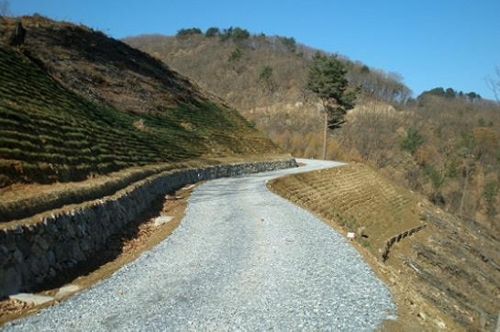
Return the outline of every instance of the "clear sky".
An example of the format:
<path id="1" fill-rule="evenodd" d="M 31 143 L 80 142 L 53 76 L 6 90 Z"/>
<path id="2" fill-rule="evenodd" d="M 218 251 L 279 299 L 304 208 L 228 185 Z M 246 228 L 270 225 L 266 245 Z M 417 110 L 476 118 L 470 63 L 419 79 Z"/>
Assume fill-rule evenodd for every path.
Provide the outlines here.
<path id="1" fill-rule="evenodd" d="M 20 15 L 38 13 L 54 19 L 80 23 L 102 31 L 115 38 L 153 33 L 174 35 L 179 29 L 197 27 L 204 31 L 209 27 L 227 28 L 231 26 L 239 26 L 253 33 L 294 37 L 297 42 L 319 49 L 344 55 L 353 60 L 359 60 L 371 67 L 382 69 L 387 72 L 396 72 L 403 76 L 405 84 L 414 91 L 414 96 L 435 87 L 449 87 L 466 92 L 475 92 L 486 98 L 494 98 L 484 81 L 488 75 L 494 77 L 495 67 L 500 67 L 500 0 L 313 0 L 305 1 L 283 0 L 213 0 L 207 1 L 185 0 L 146 0 L 140 1 L 112 0 L 8 0 L 10 4 L 11 15 Z"/>

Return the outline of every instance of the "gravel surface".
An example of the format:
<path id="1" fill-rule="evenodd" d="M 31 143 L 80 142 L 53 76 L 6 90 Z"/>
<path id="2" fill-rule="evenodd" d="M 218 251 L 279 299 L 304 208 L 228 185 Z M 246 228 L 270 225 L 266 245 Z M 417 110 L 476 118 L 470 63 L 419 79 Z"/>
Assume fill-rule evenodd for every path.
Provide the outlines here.
<path id="1" fill-rule="evenodd" d="M 39 314 L 7 324 L 4 330 L 45 331 L 153 331 L 157 330 L 178 331 L 274 330 L 279 331 L 305 330 L 372 331 L 395 312 L 388 289 L 374 274 L 358 253 L 344 238 L 311 214 L 268 191 L 264 185 L 267 180 L 286 174 L 340 165 L 332 162 L 307 161 L 307 167 L 211 181 L 196 188 L 191 196 L 184 220 L 170 237 L 132 263 L 123 267 L 108 279 L 56 306 L 42 310 Z"/>

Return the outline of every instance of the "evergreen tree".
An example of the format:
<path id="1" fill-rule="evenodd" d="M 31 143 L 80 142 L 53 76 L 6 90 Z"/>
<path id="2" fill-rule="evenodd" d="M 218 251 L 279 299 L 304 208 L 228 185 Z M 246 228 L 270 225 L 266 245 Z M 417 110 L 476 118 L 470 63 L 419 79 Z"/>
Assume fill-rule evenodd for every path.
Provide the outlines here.
<path id="1" fill-rule="evenodd" d="M 326 56 L 316 52 L 309 68 L 307 85 L 307 89 L 311 91 L 317 95 L 321 102 L 324 110 L 324 126 L 323 149 L 323 159 L 326 159 L 326 151 L 328 130 L 333 130 L 341 127 L 345 120 L 345 116 L 346 112 L 354 107 L 354 102 L 356 98 L 356 91 L 348 91 L 348 81 L 346 77 L 347 71 L 343 63 L 339 60 L 337 55 L 331 56 Z"/>
<path id="2" fill-rule="evenodd" d="M 181 29 L 177 32 L 176 37 L 181 38 L 186 38 L 195 35 L 201 35 L 203 34 L 201 30 L 198 28 L 190 28 L 188 29 Z"/>
<path id="3" fill-rule="evenodd" d="M 213 37 L 220 35 L 220 32 L 219 28 L 215 27 L 211 27 L 207 29 L 205 33 L 205 36 L 210 38 Z"/>

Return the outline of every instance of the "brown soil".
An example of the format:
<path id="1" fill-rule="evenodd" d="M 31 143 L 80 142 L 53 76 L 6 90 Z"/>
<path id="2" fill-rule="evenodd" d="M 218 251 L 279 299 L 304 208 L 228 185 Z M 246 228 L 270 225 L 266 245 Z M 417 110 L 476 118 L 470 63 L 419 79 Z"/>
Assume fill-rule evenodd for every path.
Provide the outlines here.
<path id="1" fill-rule="evenodd" d="M 205 97 L 185 78 L 170 69 L 159 61 L 114 39 L 108 37 L 101 32 L 93 30 L 84 26 L 65 22 L 59 22 L 40 16 L 25 16 L 1 21 L 2 33 L 7 34 L 0 39 L 5 39 L 14 28 L 16 20 L 20 19 L 27 32 L 24 47 L 37 57 L 39 65 L 72 90 L 84 96 L 88 99 L 105 103 L 118 109 L 143 113 L 155 111 L 177 106 L 184 103 L 192 103 Z"/>
<path id="2" fill-rule="evenodd" d="M 500 307 L 500 265 L 497 248 L 500 241 L 472 220 L 458 220 L 435 207 L 420 196 L 409 192 L 388 181 L 364 165 L 355 164 L 338 168 L 285 177 L 268 183 L 272 190 L 311 211 L 342 234 L 364 227 L 363 235 L 351 242 L 371 266 L 376 274 L 389 286 L 398 309 L 397 321 L 385 321 L 382 327 L 383 331 L 433 331 L 438 330 L 461 331 L 490 331 L 494 330 Z M 54 295 L 61 285 L 75 284 L 84 288 L 108 277 L 121 266 L 135 259 L 144 251 L 150 249 L 170 234 L 180 222 L 191 189 L 185 188 L 156 203 L 148 214 L 115 239 L 108 252 L 102 254 L 103 260 L 92 265 L 82 266 L 60 278 L 57 283 L 46 289 L 40 290 L 40 294 Z M 0 302 L 0 324 L 39 311 L 43 306 L 30 306 L 18 301 L 6 300 Z M 388 238 L 397 233 L 423 223 L 427 226 L 424 230 L 395 244 L 390 251 L 388 261 L 382 262 L 381 249 Z M 151 221 L 163 211 L 175 218 L 161 227 L 154 227 Z"/>
<path id="3" fill-rule="evenodd" d="M 106 250 L 95 255 L 99 259 L 79 265 L 69 271 L 64 275 L 59 275 L 58 279 L 49 284 L 44 285 L 43 289 L 38 289 L 37 293 L 41 295 L 54 295 L 62 286 L 73 283 L 82 289 L 90 286 L 100 280 L 108 277 L 122 266 L 136 259 L 142 252 L 150 249 L 167 237 L 179 224 L 183 216 L 187 201 L 192 188 L 188 186 L 153 203 L 150 210 L 121 233 L 113 237 L 108 244 Z M 77 193 L 83 189 L 105 187 L 107 182 L 120 181 L 126 178 L 134 178 L 133 173 L 149 175 L 172 169 L 180 169 L 190 167 L 199 167 L 220 164 L 266 161 L 288 159 L 291 155 L 263 155 L 255 156 L 247 155 L 245 156 L 232 156 L 213 158 L 196 159 L 184 162 L 131 168 L 103 176 L 99 176 L 78 182 L 57 183 L 49 185 L 33 184 L 17 184 L 0 189 L 0 204 L 25 200 L 43 201 L 48 197 L 71 193 Z M 45 307 L 56 304 L 55 300 L 45 305 L 35 306 L 17 300 L 5 299 L 0 301 L 0 326 L 6 322 L 14 319 L 35 313 Z M 48 210 L 25 219 L 8 221 L 0 224 L 0 230 L 7 227 L 13 227 L 21 224 L 41 222 L 43 216 L 55 212 L 68 211 L 77 205 L 69 204 L 55 210 Z M 164 214 L 174 217 L 171 221 L 158 227 L 153 224 L 154 218 Z M 134 182 L 123 181 L 125 186 L 134 185 Z"/>
<path id="4" fill-rule="evenodd" d="M 421 196 L 409 192 L 395 185 L 366 166 L 357 163 L 339 168 L 283 177 L 268 184 L 271 190 L 311 211 L 340 233 L 355 232 L 364 226 L 363 237 L 359 236 L 352 243 L 372 267 L 375 273 L 389 286 L 398 309 L 397 321 L 385 321 L 382 329 L 390 331 L 433 331 L 438 330 L 461 331 L 489 331 L 494 330 L 500 309 L 500 263 L 497 250 L 500 240 L 477 222 L 455 218 L 432 205 Z M 425 229 L 395 244 L 391 249 L 388 259 L 384 263 L 381 256 L 386 240 L 404 230 L 422 224 L 426 225 Z"/>
<path id="5" fill-rule="evenodd" d="M 106 251 L 100 253 L 95 257 L 101 257 L 101 261 L 79 266 L 65 275 L 61 275 L 58 280 L 44 288 L 39 290 L 38 294 L 51 296 L 55 295 L 59 288 L 67 284 L 76 285 L 83 289 L 91 286 L 100 280 L 107 278 L 122 266 L 138 258 L 141 253 L 154 247 L 171 234 L 180 223 L 184 213 L 188 198 L 194 186 L 187 186 L 174 193 L 168 195 L 154 204 L 151 210 L 133 225 L 131 225 L 121 234 L 112 239 Z M 9 321 L 33 314 L 45 307 L 57 304 L 59 301 L 55 300 L 44 305 L 38 306 L 28 304 L 17 300 L 5 299 L 0 302 L 0 326 Z M 154 226 L 154 219 L 163 214 L 173 217 L 172 221 L 159 226 Z"/>
<path id="6" fill-rule="evenodd" d="M 182 162 L 150 165 L 139 167 L 132 167 L 105 175 L 94 176 L 83 181 L 67 182 L 59 182 L 51 184 L 27 184 L 17 183 L 0 189 L 0 211 L 8 215 L 15 213 L 20 209 L 24 215 L 21 219 L 4 220 L 0 216 L 0 229 L 10 228 L 22 224 L 35 223 L 40 222 L 44 216 L 54 212 L 65 211 L 69 210 L 76 205 L 107 196 L 111 196 L 127 187 L 132 186 L 146 178 L 167 171 L 201 167 L 228 163 L 251 162 L 291 159 L 291 155 L 283 155 L 233 156 L 213 158 L 193 159 Z"/>

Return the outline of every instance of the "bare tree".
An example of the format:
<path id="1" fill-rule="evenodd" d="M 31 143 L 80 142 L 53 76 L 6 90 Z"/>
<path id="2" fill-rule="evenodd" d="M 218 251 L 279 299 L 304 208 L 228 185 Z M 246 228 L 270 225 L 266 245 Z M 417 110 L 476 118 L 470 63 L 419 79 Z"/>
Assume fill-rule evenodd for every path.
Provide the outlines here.
<path id="1" fill-rule="evenodd" d="M 0 0 L 0 18 L 4 19 L 3 18 L 4 16 L 8 16 L 10 12 L 10 2 L 7 0 Z"/>
<path id="2" fill-rule="evenodd" d="M 486 82 L 488 86 L 493 92 L 495 96 L 495 98 L 500 104 L 500 67 L 496 67 L 495 74 L 496 72 L 496 76 L 495 78 L 489 77 L 487 77 Z"/>

